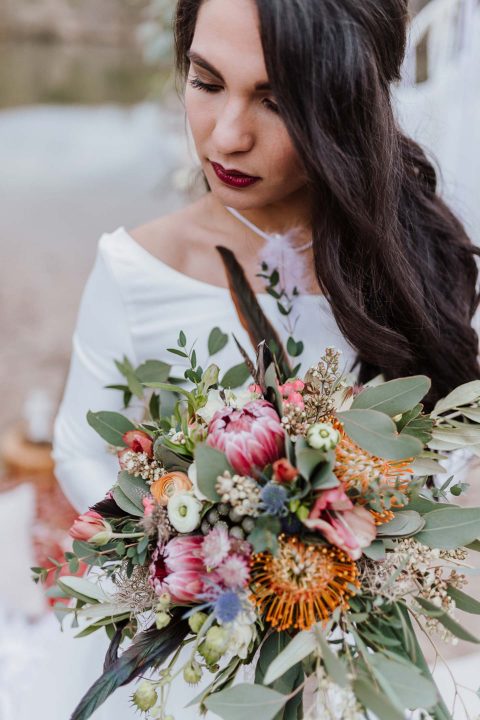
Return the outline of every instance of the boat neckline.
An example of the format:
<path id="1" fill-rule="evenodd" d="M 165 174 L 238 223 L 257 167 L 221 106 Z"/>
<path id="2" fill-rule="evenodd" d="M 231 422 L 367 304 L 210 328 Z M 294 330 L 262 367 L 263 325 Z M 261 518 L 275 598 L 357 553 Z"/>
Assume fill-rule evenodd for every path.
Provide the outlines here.
<path id="1" fill-rule="evenodd" d="M 173 275 L 198 286 L 211 291 L 218 292 L 223 294 L 228 293 L 230 296 L 230 289 L 227 287 L 219 286 L 199 279 L 181 272 L 172 266 L 166 263 L 146 249 L 136 241 L 124 226 L 120 226 L 116 232 L 121 231 L 130 244 L 136 248 L 137 252 L 150 260 L 151 263 L 169 271 Z M 327 302 L 326 296 L 321 293 L 304 293 L 297 296 L 300 298 L 309 298 L 325 302 Z M 277 300 L 267 292 L 255 292 L 256 297 L 269 298 L 277 303 Z"/>

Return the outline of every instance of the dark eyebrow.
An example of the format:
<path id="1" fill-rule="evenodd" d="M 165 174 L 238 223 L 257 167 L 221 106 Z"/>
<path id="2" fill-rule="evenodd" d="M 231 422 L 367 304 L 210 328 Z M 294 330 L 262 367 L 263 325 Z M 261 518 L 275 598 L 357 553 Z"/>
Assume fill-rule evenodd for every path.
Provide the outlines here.
<path id="1" fill-rule="evenodd" d="M 219 71 L 213 66 L 204 58 L 194 51 L 188 49 L 187 56 L 190 61 L 201 67 L 223 82 L 224 82 L 224 79 Z M 255 86 L 255 90 L 262 91 L 271 91 L 271 85 L 268 81 L 263 83 L 257 83 Z"/>

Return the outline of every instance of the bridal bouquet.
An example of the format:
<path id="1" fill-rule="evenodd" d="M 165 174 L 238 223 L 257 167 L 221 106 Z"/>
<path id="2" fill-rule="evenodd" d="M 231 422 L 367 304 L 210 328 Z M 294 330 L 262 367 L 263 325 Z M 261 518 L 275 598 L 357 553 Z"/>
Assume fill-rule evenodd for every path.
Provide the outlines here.
<path id="1" fill-rule="evenodd" d="M 56 566 L 57 586 L 48 592 L 60 599 L 57 613 L 73 615 L 82 637 L 104 627 L 111 641 L 103 673 L 74 711 L 71 720 L 86 720 L 116 688 L 142 677 L 131 698 L 135 706 L 152 718 L 167 719 L 169 688 L 177 675 L 196 688 L 189 703 L 227 720 L 241 720 L 253 712 L 264 720 L 309 718 L 366 718 L 371 713 L 383 720 L 403 720 L 406 710 L 423 708 L 425 717 L 452 718 L 435 685 L 415 634 L 420 630 L 431 639 L 476 641 L 455 617 L 457 609 L 480 614 L 480 602 L 466 594 L 469 550 L 480 551 L 480 508 L 462 508 L 453 502 L 468 486 L 448 474 L 443 464 L 451 450 L 468 449 L 480 454 L 480 381 L 459 387 L 427 414 L 421 400 L 429 393 L 430 379 L 420 375 L 358 387 L 340 373 L 339 354 L 331 347 L 304 376 L 290 375 L 283 354 L 260 342 L 255 366 L 248 360 L 223 374 L 214 362 L 204 369 L 198 365 L 196 353 L 182 331 L 170 352 L 187 364 L 183 378 L 170 378 L 170 366 L 151 359 L 135 369 L 126 358 L 117 364 L 125 378 L 125 406 L 134 395 L 145 401 L 145 415 L 137 423 L 122 413 L 90 412 L 87 420 L 118 456 L 119 474 L 109 494 L 76 520 L 72 528 L 73 550 L 65 555 L 72 576 Z M 228 336 L 215 327 L 207 341 L 211 357 L 225 346 Z M 93 568 L 84 578 L 74 576 L 80 562 Z M 251 666 L 251 682 L 236 677 L 243 666 Z M 36 569 L 38 580 L 47 578 L 50 568 Z M 249 389 L 238 389 L 251 373 Z"/>

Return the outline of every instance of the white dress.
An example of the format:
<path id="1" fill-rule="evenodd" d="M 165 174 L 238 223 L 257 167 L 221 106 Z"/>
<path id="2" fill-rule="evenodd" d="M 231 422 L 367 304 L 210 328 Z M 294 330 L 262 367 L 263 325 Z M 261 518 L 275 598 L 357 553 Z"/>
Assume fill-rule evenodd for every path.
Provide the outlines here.
<path id="1" fill-rule="evenodd" d="M 122 392 L 103 388 L 108 384 L 125 383 L 113 361 L 126 355 L 134 365 L 153 358 L 175 364 L 175 356 L 165 351 L 169 347 L 174 347 L 180 330 L 184 331 L 190 344 L 195 340 L 199 363 L 204 367 L 208 356 L 207 340 L 210 330 L 216 326 L 229 333 L 233 333 L 253 358 L 254 351 L 237 315 L 228 290 L 186 276 L 168 266 L 141 247 L 121 226 L 115 232 L 104 234 L 100 239 L 95 263 L 84 290 L 73 340 L 71 364 L 64 395 L 55 423 L 53 455 L 58 479 L 66 495 L 77 510 L 82 513 L 104 496 L 115 481 L 118 470 L 117 458 L 107 453 L 104 441 L 91 429 L 86 420 L 87 410 L 122 410 Z M 295 309 L 299 316 L 294 338 L 305 342 L 301 373 L 318 360 L 327 346 L 333 346 L 342 351 L 343 367 L 350 370 L 355 354 L 339 330 L 326 299 L 319 295 L 299 296 Z M 93 679 L 101 673 L 106 638 L 96 634 L 88 638 L 71 641 L 68 656 L 68 676 L 75 674 L 75 683 L 70 687 L 72 710 Z M 170 696 L 169 711 L 179 720 L 192 720 L 199 716 L 196 708 L 184 709 L 184 705 L 198 693 L 178 680 Z M 95 720 L 125 720 L 136 716 L 127 704 L 128 692 L 122 690 L 94 714 Z M 266 293 L 258 295 L 259 302 L 285 342 L 288 336 L 274 298 Z M 213 358 L 224 370 L 242 361 L 234 342 L 231 338 L 226 347 Z M 60 684 L 62 670 L 57 663 L 55 686 Z M 65 714 L 49 715 L 49 720 L 65 720 Z M 173 372 L 178 373 L 182 366 L 174 364 Z"/>

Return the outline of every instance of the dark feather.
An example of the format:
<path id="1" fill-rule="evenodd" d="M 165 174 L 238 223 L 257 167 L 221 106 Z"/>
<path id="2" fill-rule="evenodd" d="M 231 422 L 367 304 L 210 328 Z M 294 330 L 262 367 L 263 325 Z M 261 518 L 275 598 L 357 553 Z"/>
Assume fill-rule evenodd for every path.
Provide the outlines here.
<path id="1" fill-rule="evenodd" d="M 87 720 L 102 703 L 119 687 L 127 684 L 153 666 L 157 666 L 164 662 L 168 656 L 178 648 L 189 631 L 188 621 L 182 618 L 185 608 L 176 608 L 172 613 L 173 617 L 170 623 L 166 628 L 159 630 L 153 627 L 137 636 L 127 650 L 115 661 L 109 667 L 88 691 L 72 714 L 71 720 Z"/>
<path id="2" fill-rule="evenodd" d="M 254 364 L 243 347 L 239 342 L 235 335 L 232 332 L 232 335 L 239 351 L 244 359 L 246 365 L 253 379 L 255 379 L 257 372 L 256 368 Z"/>
<path id="3" fill-rule="evenodd" d="M 97 512 L 104 517 L 118 518 L 127 517 L 129 513 L 127 513 L 120 508 L 113 499 L 109 498 L 105 498 L 94 505 L 89 509 Z"/>
<path id="4" fill-rule="evenodd" d="M 275 354 L 279 365 L 286 380 L 291 374 L 291 369 L 287 353 L 275 329 L 265 315 L 248 280 L 242 267 L 231 250 L 222 246 L 216 246 L 224 264 L 228 280 L 231 295 L 241 323 L 247 332 L 256 351 L 263 339 L 269 347 L 276 346 L 277 350 Z"/>
<path id="5" fill-rule="evenodd" d="M 124 628 L 128 623 L 128 618 L 116 624 L 118 625 L 115 633 L 110 643 L 104 660 L 104 664 L 103 669 L 106 673 L 118 659 L 118 652 L 122 638 Z"/>

